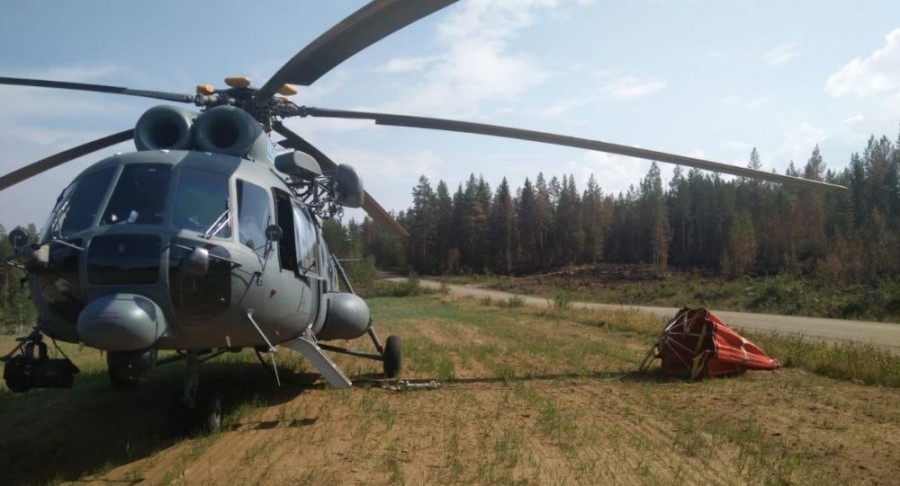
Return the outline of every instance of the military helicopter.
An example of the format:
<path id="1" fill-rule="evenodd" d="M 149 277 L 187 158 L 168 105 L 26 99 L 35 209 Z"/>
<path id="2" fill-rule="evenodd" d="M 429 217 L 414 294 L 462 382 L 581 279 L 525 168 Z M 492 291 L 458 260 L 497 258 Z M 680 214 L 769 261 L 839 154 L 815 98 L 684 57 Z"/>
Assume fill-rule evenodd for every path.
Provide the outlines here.
<path id="1" fill-rule="evenodd" d="M 110 383 L 113 388 L 132 388 L 156 365 L 176 360 L 187 362 L 183 386 L 173 394 L 169 412 L 169 428 L 178 435 L 199 428 L 216 429 L 221 421 L 221 400 L 211 387 L 199 385 L 199 363 L 223 353 L 248 348 L 269 352 L 277 380 L 276 346 L 301 352 L 334 388 L 350 387 L 352 383 L 324 351 L 382 360 L 384 376 L 395 377 L 401 369 L 401 339 L 392 335 L 382 342 L 373 328 L 370 313 L 322 237 L 321 223 L 340 214 L 343 207 L 362 208 L 377 222 L 404 236 L 407 232 L 364 189 L 360 176 L 350 165 L 338 164 L 282 123 L 290 117 L 358 118 L 385 125 L 472 133 L 607 152 L 816 189 L 843 190 L 840 186 L 673 154 L 550 133 L 455 120 L 307 107 L 293 103 L 294 85 L 309 86 L 340 63 L 383 38 L 447 6 L 456 0 L 374 0 L 331 28 L 299 52 L 258 89 L 242 76 L 225 79 L 226 89 L 201 84 L 192 95 L 74 82 L 0 77 L 0 84 L 108 93 L 195 105 L 199 112 L 168 104 L 149 108 L 132 128 L 60 152 L 0 177 L 0 190 L 67 162 L 133 138 L 137 151 L 113 155 L 90 166 L 61 192 L 37 242 L 29 245 L 23 231 L 9 234 L 40 317 L 33 332 L 5 357 L 4 379 L 11 390 L 71 387 L 78 368 L 67 358 L 51 359 L 44 338 L 88 345 L 106 352 Z M 322 341 L 357 338 L 368 334 L 376 352 L 332 346 Z M 157 358 L 160 350 L 175 350 L 173 357 Z"/>

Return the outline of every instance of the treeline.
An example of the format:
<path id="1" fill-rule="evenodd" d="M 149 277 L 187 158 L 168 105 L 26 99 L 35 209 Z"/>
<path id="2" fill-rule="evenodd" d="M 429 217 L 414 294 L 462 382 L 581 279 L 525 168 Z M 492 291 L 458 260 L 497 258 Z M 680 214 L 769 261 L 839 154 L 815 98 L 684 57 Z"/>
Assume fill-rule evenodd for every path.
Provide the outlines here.
<path id="1" fill-rule="evenodd" d="M 685 269 L 702 268 L 732 276 L 790 274 L 818 275 L 850 282 L 868 282 L 900 275 L 900 139 L 894 144 L 886 137 L 871 137 L 862 153 L 854 154 L 844 171 L 828 170 L 817 146 L 802 166 L 789 165 L 786 174 L 847 186 L 848 192 L 823 192 L 740 178 L 728 181 L 715 174 L 677 167 L 671 181 L 665 187 L 656 163 L 639 183 L 622 194 L 605 194 L 593 176 L 580 191 L 571 175 L 547 178 L 542 173 L 513 191 L 505 179 L 493 190 L 483 178 L 472 175 L 452 193 L 443 180 L 434 187 L 424 175 L 413 189 L 413 206 L 397 216 L 411 234 L 403 243 L 369 222 L 327 225 L 329 240 L 342 255 L 372 255 L 381 266 L 401 268 L 405 265 L 420 273 L 525 273 L 574 264 L 597 263 L 648 263 Z M 754 148 L 747 166 L 761 168 L 759 155 Z"/>
<path id="2" fill-rule="evenodd" d="M 22 326 L 30 326 L 34 321 L 36 314 L 28 293 L 28 288 L 23 282 L 24 272 L 6 263 L 13 255 L 13 248 L 7 237 L 8 233 L 4 226 L 0 224 L 0 332 L 19 332 L 23 330 Z M 25 230 L 31 241 L 37 241 L 37 230 L 34 224 L 30 224 Z"/>

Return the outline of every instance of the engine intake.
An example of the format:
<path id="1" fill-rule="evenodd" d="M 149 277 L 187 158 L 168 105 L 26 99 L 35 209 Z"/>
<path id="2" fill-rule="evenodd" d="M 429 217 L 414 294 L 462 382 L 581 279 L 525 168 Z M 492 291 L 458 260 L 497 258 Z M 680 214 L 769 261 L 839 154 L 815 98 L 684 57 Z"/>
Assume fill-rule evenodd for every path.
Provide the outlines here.
<path id="1" fill-rule="evenodd" d="M 260 160 L 265 160 L 268 155 L 268 139 L 261 126 L 255 119 L 242 109 L 236 107 L 223 105 L 211 108 L 199 116 L 193 127 L 194 143 L 199 150 L 217 153 L 222 153 L 239 156 L 246 156 Z"/>
<path id="2" fill-rule="evenodd" d="M 192 146 L 191 125 L 198 114 L 178 107 L 167 105 L 161 105 L 152 108 L 145 112 L 139 119 L 135 127 L 134 139 L 137 150 L 186 150 Z"/>

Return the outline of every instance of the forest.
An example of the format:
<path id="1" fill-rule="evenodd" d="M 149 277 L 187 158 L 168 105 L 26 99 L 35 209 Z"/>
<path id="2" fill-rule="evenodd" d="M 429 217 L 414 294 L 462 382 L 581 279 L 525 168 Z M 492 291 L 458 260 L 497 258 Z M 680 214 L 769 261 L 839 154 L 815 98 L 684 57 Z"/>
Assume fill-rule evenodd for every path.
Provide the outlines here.
<path id="1" fill-rule="evenodd" d="M 592 176 L 580 191 L 572 175 L 546 176 L 541 173 L 513 190 L 504 178 L 494 190 L 485 179 L 472 175 L 452 192 L 443 179 L 434 186 L 424 175 L 412 190 L 413 205 L 396 216 L 410 236 L 402 242 L 369 221 L 325 224 L 328 240 L 339 255 L 357 257 L 371 255 L 382 268 L 409 269 L 422 274 L 492 273 L 497 274 L 525 274 L 570 265 L 598 263 L 642 263 L 715 273 L 726 277 L 778 275 L 783 274 L 824 278 L 847 283 L 868 285 L 900 275 L 900 252 L 896 251 L 900 228 L 900 140 L 871 136 L 862 153 L 854 153 L 843 170 L 828 170 L 817 146 L 802 165 L 791 162 L 786 174 L 847 186 L 848 192 L 822 192 L 739 178 L 727 180 L 713 173 L 677 167 L 672 179 L 665 186 L 655 162 L 645 177 L 623 194 L 607 194 Z M 760 154 L 753 148 L 747 166 L 761 169 Z"/>

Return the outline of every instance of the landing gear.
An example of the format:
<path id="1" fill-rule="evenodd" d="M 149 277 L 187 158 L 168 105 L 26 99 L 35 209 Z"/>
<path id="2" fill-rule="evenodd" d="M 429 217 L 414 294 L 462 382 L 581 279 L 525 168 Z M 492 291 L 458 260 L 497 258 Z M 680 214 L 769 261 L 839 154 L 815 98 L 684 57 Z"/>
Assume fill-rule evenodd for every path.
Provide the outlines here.
<path id="1" fill-rule="evenodd" d="M 144 349 L 142 350 L 137 350 L 117 352 L 107 352 L 107 365 L 110 383 L 111 387 L 115 390 L 121 390 L 135 388 L 139 383 L 140 379 L 153 369 L 157 362 L 157 349 Z"/>
<path id="2" fill-rule="evenodd" d="M 188 351 L 186 355 L 186 371 L 183 390 L 179 390 L 172 394 L 169 406 L 169 433 L 175 437 L 183 437 L 197 433 L 214 433 L 220 430 L 222 422 L 222 401 L 217 392 L 212 388 L 201 389 L 199 385 L 199 363 L 196 351 Z"/>
<path id="3" fill-rule="evenodd" d="M 389 378 L 394 378 L 400 373 L 402 362 L 401 341 L 400 336 L 392 335 L 387 338 L 383 353 L 383 367 L 384 375 Z"/>
<path id="4" fill-rule="evenodd" d="M 374 328 L 370 325 L 367 331 L 371 339 L 379 354 L 374 358 L 383 361 L 383 371 L 386 378 L 393 378 L 399 375 L 402 366 L 401 337 L 394 335 L 389 336 L 383 347 L 380 342 Z"/>
<path id="5" fill-rule="evenodd" d="M 358 357 L 379 361 L 383 362 L 383 371 L 386 378 L 394 378 L 401 372 L 401 340 L 399 336 L 390 335 L 383 346 L 371 325 L 367 331 L 378 353 L 354 350 L 322 343 L 315 343 L 314 339 L 300 338 L 282 344 L 303 354 L 315 364 L 332 386 L 339 387 L 350 386 L 350 382 L 336 369 L 331 361 L 318 350 L 325 350 Z M 342 380 L 328 378 L 328 370 L 333 370 Z M 310 351 L 303 343 L 309 344 L 315 352 Z M 319 362 L 317 356 L 324 360 Z"/>

